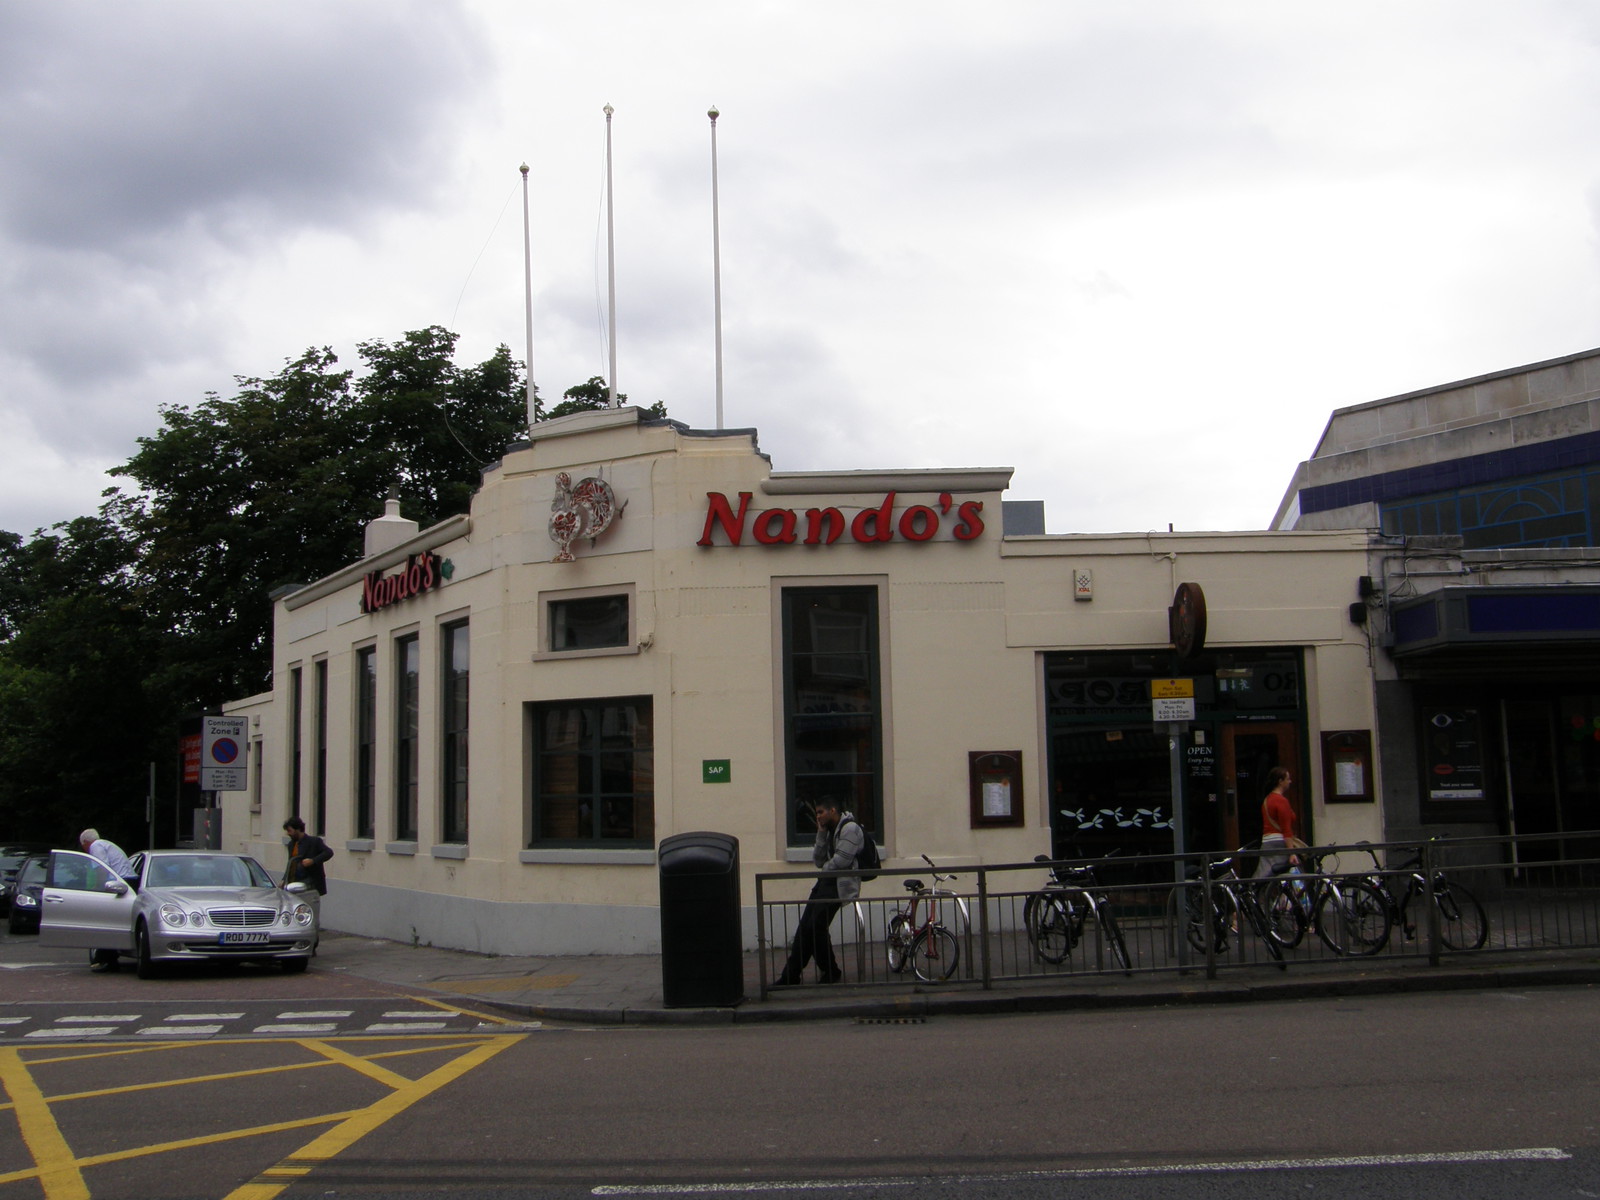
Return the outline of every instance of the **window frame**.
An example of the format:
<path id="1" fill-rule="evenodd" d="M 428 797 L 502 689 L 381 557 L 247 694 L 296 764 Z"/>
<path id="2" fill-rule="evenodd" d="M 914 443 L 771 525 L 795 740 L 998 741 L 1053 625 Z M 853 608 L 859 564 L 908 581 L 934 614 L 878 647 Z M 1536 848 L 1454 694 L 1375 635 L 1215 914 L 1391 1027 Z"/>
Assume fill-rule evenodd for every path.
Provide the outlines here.
<path id="1" fill-rule="evenodd" d="M 439 640 L 440 686 L 440 841 L 445 844 L 466 844 L 469 839 L 470 751 L 470 703 L 471 653 L 470 620 L 463 618 L 441 624 Z M 465 665 L 459 673 L 454 668 L 454 652 L 459 643 L 465 657 Z M 452 723 L 458 709 L 461 715 L 459 727 Z"/>
<path id="2" fill-rule="evenodd" d="M 654 849 L 656 824 L 655 797 L 655 708 L 653 695 L 590 697 L 529 702 L 525 706 L 529 772 L 526 790 L 527 846 L 528 851 L 554 850 L 629 851 Z M 581 813 L 584 800 L 589 801 L 593 836 L 546 836 L 542 831 L 545 820 L 541 791 L 545 761 L 568 755 L 589 761 L 587 787 L 560 794 L 577 800 Z M 546 749 L 541 744 L 543 715 L 561 710 L 579 710 L 583 729 L 576 750 L 570 748 Z M 606 713 L 625 707 L 634 708 L 636 725 L 643 723 L 647 744 L 622 748 L 605 746 Z M 625 797 L 633 805 L 633 829 L 648 821 L 646 833 L 629 838 L 605 837 L 603 831 L 606 801 Z M 604 788 L 604 757 L 628 754 L 632 761 L 627 773 L 634 782 L 634 790 L 625 793 Z M 637 785 L 642 778 L 649 788 L 641 791 Z M 641 820 L 640 803 L 648 807 Z"/>

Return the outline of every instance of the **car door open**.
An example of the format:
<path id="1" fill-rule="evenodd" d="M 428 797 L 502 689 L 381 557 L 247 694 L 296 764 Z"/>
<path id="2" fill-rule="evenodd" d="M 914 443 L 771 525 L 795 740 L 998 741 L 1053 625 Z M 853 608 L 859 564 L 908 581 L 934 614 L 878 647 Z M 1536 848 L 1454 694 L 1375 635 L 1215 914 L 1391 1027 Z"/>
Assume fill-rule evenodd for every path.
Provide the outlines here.
<path id="1" fill-rule="evenodd" d="M 134 947 L 133 926 L 135 906 L 135 890 L 97 859 L 81 852 L 52 850 L 46 881 L 41 895 L 40 916 L 40 945 L 85 949 L 113 949 L 130 952 Z"/>

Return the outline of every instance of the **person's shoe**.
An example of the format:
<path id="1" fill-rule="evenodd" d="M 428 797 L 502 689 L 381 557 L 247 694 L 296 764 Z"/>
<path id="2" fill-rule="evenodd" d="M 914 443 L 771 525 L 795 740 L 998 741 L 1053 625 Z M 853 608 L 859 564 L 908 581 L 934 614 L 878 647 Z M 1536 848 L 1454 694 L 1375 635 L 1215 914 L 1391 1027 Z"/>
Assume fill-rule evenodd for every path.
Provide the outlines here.
<path id="1" fill-rule="evenodd" d="M 801 982 L 799 979 L 792 975 L 786 968 L 774 981 L 774 986 L 794 986 Z"/>
<path id="2" fill-rule="evenodd" d="M 823 972 L 821 975 L 821 982 L 825 984 L 835 984 L 843 981 L 843 973 L 842 968 L 836 967 L 830 972 Z"/>
<path id="3" fill-rule="evenodd" d="M 92 972 L 99 973 L 107 973 L 114 972 L 118 969 L 118 965 L 116 961 L 101 960 L 91 963 L 90 968 Z"/>

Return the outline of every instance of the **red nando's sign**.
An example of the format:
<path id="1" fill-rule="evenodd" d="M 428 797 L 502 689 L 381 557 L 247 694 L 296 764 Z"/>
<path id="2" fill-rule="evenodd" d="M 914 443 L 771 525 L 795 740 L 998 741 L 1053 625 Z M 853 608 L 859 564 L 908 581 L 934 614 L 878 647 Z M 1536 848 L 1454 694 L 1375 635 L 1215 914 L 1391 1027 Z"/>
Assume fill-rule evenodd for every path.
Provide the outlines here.
<path id="1" fill-rule="evenodd" d="M 750 516 L 751 492 L 739 492 L 737 510 L 723 493 L 707 492 L 708 508 L 702 535 L 697 545 L 715 546 L 714 532 L 720 529 L 728 544 L 740 546 L 747 531 L 761 545 L 832 545 L 848 534 L 851 541 L 863 544 L 889 543 L 897 539 L 915 543 L 933 540 L 948 521 L 953 522 L 948 535 L 959 541 L 972 541 L 984 533 L 983 502 L 970 500 L 957 505 L 949 492 L 939 494 L 936 505 L 914 504 L 895 512 L 896 492 L 889 492 L 879 506 L 859 510 L 849 519 L 838 507 L 812 508 L 801 511 L 774 506 Z"/>
<path id="2" fill-rule="evenodd" d="M 440 558 L 429 550 L 408 557 L 406 566 L 394 575 L 385 577 L 378 570 L 364 576 L 361 606 L 362 613 L 373 613 L 401 601 L 438 587 L 443 581 Z"/>

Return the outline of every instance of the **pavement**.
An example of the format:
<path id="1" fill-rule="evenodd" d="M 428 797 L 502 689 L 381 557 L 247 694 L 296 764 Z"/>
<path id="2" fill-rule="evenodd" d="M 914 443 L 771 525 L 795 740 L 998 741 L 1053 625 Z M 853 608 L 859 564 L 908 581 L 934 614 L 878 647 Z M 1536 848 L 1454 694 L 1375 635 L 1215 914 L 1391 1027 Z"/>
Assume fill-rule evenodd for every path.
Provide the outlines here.
<path id="1" fill-rule="evenodd" d="M 761 999 L 756 955 L 743 955 L 744 998 L 733 1004 L 666 1006 L 661 955 L 495 956 L 326 932 L 312 972 L 336 972 L 412 991 L 424 991 L 516 1018 L 588 1025 L 637 1024 L 721 1024 L 805 1020 L 915 1021 L 934 1015 L 971 1015 L 1193 1004 L 1218 1004 L 1432 991 L 1600 984 L 1600 949 L 1492 954 L 1459 958 L 1431 968 L 1424 959 L 1344 960 L 1292 963 L 1286 971 L 1248 967 L 1224 967 L 1212 981 L 1202 971 L 1119 975 L 1062 975 L 997 983 L 985 990 L 979 982 L 807 985 L 772 990 Z"/>

